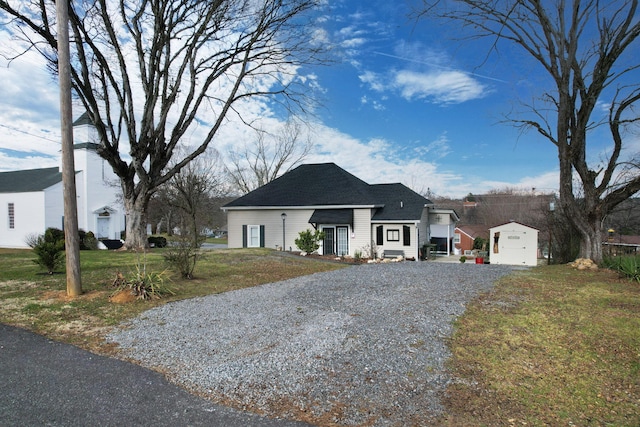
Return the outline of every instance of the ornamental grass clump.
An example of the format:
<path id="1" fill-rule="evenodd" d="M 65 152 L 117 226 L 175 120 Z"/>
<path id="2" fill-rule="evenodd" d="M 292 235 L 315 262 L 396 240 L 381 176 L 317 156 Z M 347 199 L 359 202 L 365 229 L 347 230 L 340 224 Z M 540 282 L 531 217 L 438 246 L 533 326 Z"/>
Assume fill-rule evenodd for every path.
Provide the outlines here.
<path id="1" fill-rule="evenodd" d="M 618 257 L 607 257 L 603 262 L 604 266 L 617 271 L 620 275 L 628 278 L 633 281 L 640 283 L 640 256 L 622 256 Z"/>
<path id="2" fill-rule="evenodd" d="M 146 268 L 146 252 L 145 257 L 141 264 L 139 259 L 135 271 L 126 278 L 121 272 L 116 272 L 116 277 L 111 285 L 116 288 L 117 292 L 126 290 L 130 290 L 132 295 L 139 299 L 147 300 L 160 298 L 166 295 L 176 295 L 167 284 L 168 279 L 165 271 L 158 273 L 153 272 L 147 273 Z"/>

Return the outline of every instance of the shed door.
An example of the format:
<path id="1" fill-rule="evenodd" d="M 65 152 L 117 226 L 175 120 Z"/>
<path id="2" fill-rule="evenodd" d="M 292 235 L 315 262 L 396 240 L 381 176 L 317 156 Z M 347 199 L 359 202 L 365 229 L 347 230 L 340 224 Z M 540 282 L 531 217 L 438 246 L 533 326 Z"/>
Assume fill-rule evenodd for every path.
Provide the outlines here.
<path id="1" fill-rule="evenodd" d="M 513 231 L 502 231 L 500 238 L 501 248 L 503 259 L 506 259 L 509 263 L 516 264 L 523 264 L 527 258 L 527 235 L 525 232 Z"/>

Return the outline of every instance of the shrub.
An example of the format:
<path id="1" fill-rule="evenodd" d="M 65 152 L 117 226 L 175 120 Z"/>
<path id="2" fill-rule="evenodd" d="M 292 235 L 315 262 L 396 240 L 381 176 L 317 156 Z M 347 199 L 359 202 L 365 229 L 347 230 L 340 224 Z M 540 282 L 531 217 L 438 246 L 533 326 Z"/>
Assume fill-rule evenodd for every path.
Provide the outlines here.
<path id="1" fill-rule="evenodd" d="M 52 242 L 57 242 L 61 241 L 64 242 L 65 236 L 64 231 L 60 229 L 50 227 L 45 230 L 45 232 L 44 236 L 47 241 Z"/>
<path id="2" fill-rule="evenodd" d="M 174 242 L 168 250 L 163 255 L 166 263 L 172 268 L 180 272 L 182 278 L 188 279 L 192 279 L 196 263 L 201 256 L 198 252 L 199 247 L 194 245 L 193 240 L 189 239 L 188 236 L 184 236 Z"/>
<path id="3" fill-rule="evenodd" d="M 37 258 L 34 262 L 35 263 L 46 269 L 48 274 L 53 274 L 55 270 L 62 266 L 64 262 L 64 239 L 60 240 L 55 239 L 56 234 L 47 229 L 44 235 L 36 236 L 38 237 L 29 236 L 26 243 L 31 247 Z"/>
<path id="4" fill-rule="evenodd" d="M 318 230 L 312 231 L 308 229 L 299 233 L 299 238 L 295 239 L 295 244 L 302 252 L 312 253 L 318 250 L 320 246 L 319 243 L 324 237 L 324 233 Z"/>
<path id="5" fill-rule="evenodd" d="M 83 230 L 79 230 L 80 244 L 80 250 L 96 250 L 98 246 L 98 241 L 95 237 L 94 233 L 90 231 L 85 233 Z"/>
<path id="6" fill-rule="evenodd" d="M 459 260 L 460 262 L 461 263 L 465 263 L 466 261 L 466 256 L 461 256 Z"/>

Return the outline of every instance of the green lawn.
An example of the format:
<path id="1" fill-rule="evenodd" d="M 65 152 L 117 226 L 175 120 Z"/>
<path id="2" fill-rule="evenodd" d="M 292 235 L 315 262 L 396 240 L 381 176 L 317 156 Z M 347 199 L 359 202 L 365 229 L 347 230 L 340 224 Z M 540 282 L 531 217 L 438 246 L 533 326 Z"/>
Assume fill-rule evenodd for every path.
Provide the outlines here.
<path id="1" fill-rule="evenodd" d="M 504 278 L 493 292 L 474 302 L 456 324 L 457 330 L 451 342 L 453 357 L 449 367 L 461 380 L 449 388 L 446 401 L 449 411 L 445 425 L 517 425 L 640 426 L 640 286 L 610 270 L 578 271 L 566 266 L 544 266 Z"/>

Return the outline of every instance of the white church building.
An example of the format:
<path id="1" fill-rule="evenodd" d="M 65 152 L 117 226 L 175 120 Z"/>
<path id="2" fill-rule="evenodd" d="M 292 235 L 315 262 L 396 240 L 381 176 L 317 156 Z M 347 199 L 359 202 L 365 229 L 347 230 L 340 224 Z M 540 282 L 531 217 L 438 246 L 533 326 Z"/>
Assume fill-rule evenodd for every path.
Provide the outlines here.
<path id="1" fill-rule="evenodd" d="M 64 210 L 61 167 L 56 167 L 4 172 L 0 172 L 0 247 L 11 248 L 27 248 L 26 237 L 36 234 L 43 234 L 48 227 L 63 229 Z M 74 155 L 79 229 L 93 232 L 97 239 L 120 239 L 121 233 L 125 228 L 125 219 L 124 210 L 118 198 L 120 191 L 119 181 L 109 164 L 97 154 L 97 133 L 86 112 L 73 123 L 74 135 Z"/>

